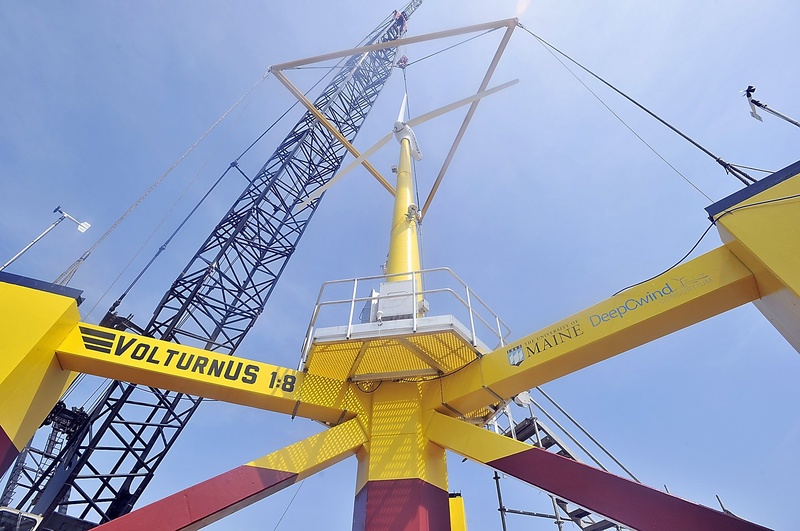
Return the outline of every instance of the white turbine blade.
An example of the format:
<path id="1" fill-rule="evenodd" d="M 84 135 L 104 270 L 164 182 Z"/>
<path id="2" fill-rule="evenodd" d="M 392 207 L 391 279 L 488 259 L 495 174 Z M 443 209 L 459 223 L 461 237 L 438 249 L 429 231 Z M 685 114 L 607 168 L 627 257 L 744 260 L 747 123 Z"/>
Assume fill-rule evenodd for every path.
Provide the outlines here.
<path id="1" fill-rule="evenodd" d="M 311 194 L 300 204 L 300 208 L 303 208 L 319 197 L 339 180 L 356 167 L 360 165 L 392 139 L 392 132 L 382 138 L 375 144 L 365 151 L 339 172 L 324 185 L 317 189 Z"/>
<path id="2" fill-rule="evenodd" d="M 405 114 L 407 102 L 407 93 L 406 93 L 403 98 L 399 114 L 397 120 L 397 122 L 404 123 Z"/>
<path id="3" fill-rule="evenodd" d="M 484 91 L 421 115 L 406 122 L 403 122 L 407 100 L 407 93 L 404 97 L 397 123 L 401 123 L 410 127 L 424 122 L 490 95 L 505 89 L 519 82 L 518 78 Z M 386 135 L 335 175 L 331 180 L 308 196 L 298 207 L 303 208 L 319 197 L 339 180 L 371 156 L 392 139 L 394 131 Z"/>
<path id="4" fill-rule="evenodd" d="M 405 123 L 409 126 L 414 126 L 466 105 L 518 83 L 517 79 L 475 94 L 471 96 L 444 106 L 411 119 Z"/>

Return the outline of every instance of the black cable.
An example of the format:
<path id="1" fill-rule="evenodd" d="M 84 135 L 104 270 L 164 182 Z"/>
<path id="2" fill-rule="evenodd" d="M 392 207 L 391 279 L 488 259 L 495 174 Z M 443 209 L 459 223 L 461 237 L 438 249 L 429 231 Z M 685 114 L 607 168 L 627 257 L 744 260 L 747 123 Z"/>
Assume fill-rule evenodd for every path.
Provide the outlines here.
<path id="1" fill-rule="evenodd" d="M 671 169 L 697 191 L 712 203 L 714 201 L 687 177 L 681 172 L 639 134 L 618 114 L 594 91 L 574 72 L 549 48 L 545 48 L 575 79 L 591 94 L 621 123 L 638 139 L 660 159 Z"/>
<path id="2" fill-rule="evenodd" d="M 633 284 L 622 289 L 613 294 L 615 296 L 631 288 L 654 279 L 666 273 L 680 264 L 694 251 L 707 234 L 712 227 L 715 226 L 717 221 L 726 215 L 731 214 L 739 210 L 757 206 L 800 198 L 800 194 L 794 194 L 792 195 L 770 199 L 735 207 L 724 211 L 715 219 L 711 223 L 690 250 L 676 263 L 661 273 L 652 277 L 637 283 Z"/>
<path id="3" fill-rule="evenodd" d="M 631 288 L 652 280 L 664 274 L 673 269 L 683 262 L 697 247 L 715 224 L 713 221 L 706 229 L 701 236 L 688 252 L 676 263 L 657 275 L 628 286 L 620 290 L 613 294 L 613 297 Z"/>
<path id="4" fill-rule="evenodd" d="M 407 66 L 418 63 L 439 54 L 461 45 L 495 31 L 500 28 L 494 28 L 479 34 L 466 39 L 450 46 L 437 51 L 430 54 L 407 64 Z"/>
<path id="5" fill-rule="evenodd" d="M 435 376 L 425 376 L 417 378 L 401 378 L 393 381 L 403 383 L 420 383 L 432 381 L 439 380 L 452 375 L 464 369 L 479 360 L 481 356 L 479 356 L 458 368 L 450 372 L 444 373 L 439 374 Z"/>
<path id="6" fill-rule="evenodd" d="M 731 165 L 736 167 L 739 168 L 748 169 L 750 170 L 768 174 L 776 173 L 775 172 L 774 170 L 769 170 L 747 166 L 739 164 L 735 164 L 731 163 Z"/>
<path id="7" fill-rule="evenodd" d="M 109 308 L 108 312 L 114 312 L 122 301 L 181 230 L 227 174 L 231 168 L 236 168 L 240 173 L 245 174 L 238 168 L 238 162 L 245 155 L 277 125 L 287 115 L 300 103 L 296 101 L 265 129 L 229 166 L 217 179 L 174 230 L 166 240 L 158 249 L 116 301 Z M 328 77 L 326 73 L 303 94 L 306 96 Z M 343 59 L 335 65 L 327 68 L 332 71 L 340 65 L 345 60 Z M 124 269 L 112 284 L 116 283 L 124 272 Z M 95 309 L 96 304 L 89 313 Z"/>
<path id="8" fill-rule="evenodd" d="M 137 283 L 186 224 L 210 195 L 234 165 L 232 164 L 229 168 L 224 171 L 200 199 L 159 248 L 156 252 L 140 271 L 134 279 L 109 309 L 109 312 L 114 312 L 121 302 Z M 119 279 L 119 275 L 115 281 Z"/>
<path id="9" fill-rule="evenodd" d="M 361 382 L 359 381 L 355 382 L 356 387 L 362 392 L 366 394 L 370 394 L 375 392 L 382 385 L 383 381 L 381 379 L 374 388 L 370 389 L 365 389 L 361 386 Z"/>
<path id="10" fill-rule="evenodd" d="M 297 495 L 304 484 L 304 480 L 300 482 L 300 483 L 282 514 L 272 530 L 276 531 L 283 520 L 288 511 L 292 505 Z"/>
<path id="11" fill-rule="evenodd" d="M 295 70 L 304 70 L 325 69 L 333 69 L 337 68 L 340 69 L 344 68 L 344 66 L 340 66 L 336 65 L 338 66 L 299 66 L 293 67 L 290 69 Z"/>
<path id="12" fill-rule="evenodd" d="M 237 162 L 251 149 L 278 123 L 301 102 L 297 100 L 260 135 L 234 160 Z M 345 58 L 343 58 L 335 65 L 327 67 L 319 67 L 322 68 L 326 68 L 329 70 L 328 74 L 325 74 L 306 91 L 304 92 L 304 96 L 306 96 L 320 84 L 334 69 L 343 68 L 343 63 L 345 62 Z M 294 69 L 300 69 L 298 66 Z"/>
<path id="13" fill-rule="evenodd" d="M 725 169 L 726 173 L 731 174 L 744 184 L 749 185 L 758 181 L 739 168 L 738 168 L 719 157 L 654 113 L 601 77 L 596 74 L 557 48 L 528 29 L 518 22 L 518 26 L 536 39 L 542 44 L 558 53 L 593 77 L 601 82 L 623 97 L 654 118 L 697 148 L 712 158 Z"/>
<path id="14" fill-rule="evenodd" d="M 743 209 L 772 203 L 784 201 L 792 199 L 800 198 L 800 194 L 795 194 L 793 195 L 787 196 L 765 200 L 736 207 L 726 210 L 718 217 L 714 221 L 714 223 L 724 216 Z"/>

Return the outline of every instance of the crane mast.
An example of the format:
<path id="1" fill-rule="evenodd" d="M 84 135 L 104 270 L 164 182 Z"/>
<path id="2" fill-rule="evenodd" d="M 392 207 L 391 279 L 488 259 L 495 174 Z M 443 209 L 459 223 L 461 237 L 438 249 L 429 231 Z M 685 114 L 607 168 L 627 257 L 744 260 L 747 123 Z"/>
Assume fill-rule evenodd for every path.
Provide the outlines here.
<path id="1" fill-rule="evenodd" d="M 314 213 L 320 201 L 305 204 L 301 201 L 330 180 L 339 168 L 346 153 L 345 147 L 307 111 L 248 185 L 163 296 L 144 332 L 149 336 L 232 355 L 259 316 Z M 114 381 L 80 427 L 75 427 L 59 453 L 37 474 L 26 473 L 25 457 L 32 452 L 23 452 L 5 490 L 4 499 L 16 493 L 15 507 L 45 516 L 45 526 L 58 525 L 60 530 L 83 530 L 129 512 L 153 477 L 155 471 L 203 399 L 179 393 Z M 352 143 L 394 66 L 396 47 L 351 56 L 313 104 Z M 368 36 L 364 44 L 392 41 L 403 36 L 406 21 L 423 0 L 413 0 L 389 17 Z M 107 325 L 123 322 L 110 312 L 103 321 Z"/>

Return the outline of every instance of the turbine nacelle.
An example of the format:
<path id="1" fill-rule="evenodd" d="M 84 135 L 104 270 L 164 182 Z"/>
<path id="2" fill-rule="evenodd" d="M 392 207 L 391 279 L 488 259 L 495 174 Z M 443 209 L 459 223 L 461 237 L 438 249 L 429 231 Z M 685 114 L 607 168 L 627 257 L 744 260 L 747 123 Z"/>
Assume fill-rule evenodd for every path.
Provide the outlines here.
<path id="1" fill-rule="evenodd" d="M 410 126 L 402 122 L 396 122 L 393 131 L 396 139 L 400 142 L 404 139 L 408 139 L 411 147 L 411 156 L 414 160 L 419 161 L 422 159 L 422 153 L 414 133 Z"/>
<path id="2" fill-rule="evenodd" d="M 404 121 L 404 117 L 407 104 L 407 95 L 405 93 L 401 106 L 397 121 L 395 121 L 393 128 L 393 132 L 398 142 L 401 143 L 403 139 L 408 139 L 411 147 L 411 156 L 414 160 L 419 161 L 422 159 L 422 153 L 414 133 L 410 126 Z"/>

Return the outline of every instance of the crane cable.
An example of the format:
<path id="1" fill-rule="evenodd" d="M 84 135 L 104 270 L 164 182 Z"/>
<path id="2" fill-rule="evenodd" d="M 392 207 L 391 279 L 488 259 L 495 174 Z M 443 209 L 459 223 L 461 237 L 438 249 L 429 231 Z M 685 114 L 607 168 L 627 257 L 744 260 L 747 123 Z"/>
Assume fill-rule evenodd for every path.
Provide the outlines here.
<path id="1" fill-rule="evenodd" d="M 292 497 L 274 527 L 272 531 L 276 531 L 292 505 L 296 497 L 303 485 L 305 480 L 302 480 L 299 484 Z"/>
<path id="2" fill-rule="evenodd" d="M 238 162 L 300 103 L 296 100 L 242 152 L 217 179 L 190 211 L 184 219 L 170 235 L 109 309 L 108 313 L 113 313 L 125 297 L 138 282 L 183 227 L 205 201 L 216 187 L 232 168 L 236 168 L 245 178 L 249 179 L 239 167 Z M 99 298 L 87 314 L 88 318 L 144 248 L 155 232 L 163 223 L 180 200 L 179 198 L 157 226 Z M 215 127 L 262 82 L 268 78 L 269 71 L 243 96 L 207 131 L 205 137 Z M 306 96 L 320 84 L 347 59 L 343 58 L 335 65 L 328 67 L 328 73 L 320 77 L 304 94 Z M 81 373 L 72 383 L 64 394 L 66 398 L 83 380 L 86 375 Z M 82 256 L 80 261 L 81 263 L 100 242 L 98 241 L 93 247 Z M 173 166 L 167 173 L 173 169 L 188 154 L 188 150 Z M 84 406 L 100 388 L 100 387 L 85 401 Z M 74 269 L 70 278 L 81 264 L 73 265 Z M 108 385 L 111 380 L 106 378 L 102 384 Z M 148 193 L 157 186 L 158 182 L 149 188 Z M 189 152 L 204 138 L 202 137 L 192 147 Z M 137 204 L 141 202 L 147 194 L 139 199 Z M 158 180 L 163 180 L 166 174 Z M 103 238 L 109 234 L 110 229 Z M 100 400 L 99 396 L 95 404 Z M 134 206 L 128 210 L 133 210 Z M 121 223 L 121 218 L 117 223 Z"/>
<path id="3" fill-rule="evenodd" d="M 653 280 L 658 277 L 665 274 L 679 265 L 691 255 L 708 233 L 712 227 L 714 227 L 719 219 L 725 216 L 740 210 L 757 206 L 796 199 L 800 198 L 800 194 L 789 195 L 741 205 L 725 210 L 711 222 L 700 237 L 686 254 L 674 264 L 660 273 L 649 278 L 623 288 L 612 295 L 615 296 L 631 288 Z"/>
<path id="4" fill-rule="evenodd" d="M 299 101 L 295 101 L 271 124 L 238 156 L 234 160 L 209 188 L 205 193 L 159 248 L 121 295 L 112 305 L 108 312 L 113 312 L 179 232 L 196 212 L 231 169 L 237 169 L 246 179 L 250 180 L 238 166 L 240 160 L 299 104 Z M 90 314 L 121 277 L 133 261 L 143 249 L 152 236 L 152 232 L 150 237 L 146 240 L 98 300 L 94 307 L 90 310 Z M 305 93 L 306 96 L 313 90 L 333 72 L 340 64 L 328 67 L 329 72 L 312 85 Z M 229 110 L 227 114 L 254 90 L 254 86 Z M 153 232 L 158 229 L 172 210 L 169 211 Z M 269 72 L 262 77 L 259 83 L 265 80 L 269 76 Z M 173 209 L 180 199 L 173 204 Z"/>
<path id="5" fill-rule="evenodd" d="M 299 100 L 297 100 L 246 148 L 229 166 L 212 185 L 184 219 L 156 252 L 118 299 L 111 306 L 109 313 L 114 311 L 125 297 L 183 227 L 216 187 L 232 168 L 236 168 L 245 178 L 249 179 L 238 166 L 239 160 L 246 154 L 288 114 L 299 104 Z M 270 68 L 253 87 L 249 90 L 191 147 L 166 173 L 170 172 L 208 134 L 243 100 L 262 82 L 272 73 Z M 327 69 L 328 73 L 320 77 L 304 94 L 306 96 L 333 72 L 338 68 L 344 68 L 347 58 L 343 57 L 335 65 L 327 67 L 319 67 Z M 89 313 L 91 313 L 119 279 L 142 250 L 157 228 L 151 234 L 100 298 Z M 129 213 L 139 204 L 150 191 L 155 188 L 166 175 L 165 174 L 157 181 L 101 239 L 105 238 L 122 220 Z M 100 242 L 99 241 L 72 266 L 73 270 L 69 275 L 68 282 L 80 264 Z M 368 38 L 362 40 L 357 46 L 361 46 Z M 382 24 L 386 24 L 391 17 L 387 17 Z M 294 69 L 302 69 L 302 67 L 295 67 Z M 165 221 L 165 216 L 159 226 Z M 66 271 L 62 276 L 67 275 Z"/>
<path id="6" fill-rule="evenodd" d="M 565 53 L 534 33 L 519 22 L 517 22 L 518 26 L 523 30 L 531 35 L 550 51 L 559 54 L 578 67 L 607 86 L 677 134 L 704 153 L 712 158 L 725 169 L 725 171 L 735 177 L 741 182 L 747 186 L 758 181 L 736 166 L 719 157 L 703 146 L 651 111 L 619 89 L 578 62 Z M 678 171 L 678 174 L 682 177 L 705 196 L 705 194 Z M 675 168 L 665 160 L 646 142 L 644 143 L 677 172 Z M 644 142 L 639 135 L 634 132 L 634 134 Z M 616 115 L 618 119 L 622 120 Z"/>
<path id="7" fill-rule="evenodd" d="M 265 80 L 270 76 L 271 72 L 267 70 L 255 84 L 226 111 L 218 118 L 216 122 L 163 173 L 128 209 L 83 255 L 70 266 L 55 280 L 54 284 L 67 285 L 77 271 L 89 256 L 122 222 L 129 214 L 141 204 L 144 200 L 197 146 L 246 98 Z"/>
<path id="8" fill-rule="evenodd" d="M 433 52 L 414 61 L 407 63 L 406 67 L 407 66 L 418 63 L 444 52 L 452 49 L 483 36 L 484 36 L 497 30 L 501 28 L 496 28 L 490 29 L 478 34 L 471 37 L 465 39 L 447 47 L 445 47 L 437 51 Z"/>
<path id="9" fill-rule="evenodd" d="M 246 174 L 239 168 L 238 163 L 242 158 L 298 105 L 300 101 L 295 101 L 246 148 L 242 152 L 217 179 L 174 230 L 109 309 L 108 313 L 113 312 L 183 227 L 195 213 L 230 170 L 234 168 L 249 180 Z M 56 282 L 62 281 L 65 286 L 83 262 L 91 253 L 136 206 L 141 203 L 144 199 L 197 145 L 271 74 L 269 69 L 254 86 L 250 88 L 232 107 L 217 120 L 209 130 L 160 177 L 99 240 L 62 274 Z M 140 253 L 180 200 L 180 197 L 165 215 L 161 221 L 99 298 L 87 314 L 87 318 L 93 312 Z M 304 94 L 306 96 L 347 60 L 343 58 L 335 65 L 328 67 L 328 73 L 320 77 Z M 71 384 L 65 394 L 69 394 L 83 380 L 85 375 L 81 374 Z"/>
<path id="10" fill-rule="evenodd" d="M 146 198 L 208 135 L 212 133 L 223 120 L 232 112 L 260 85 L 270 76 L 271 72 L 267 70 L 256 83 L 225 112 L 219 117 L 209 129 L 202 134 L 199 139 L 171 165 L 128 209 L 102 236 L 55 280 L 53 284 L 67 285 L 81 266 L 96 248 L 118 227 L 127 216 L 143 202 Z M 140 252 L 169 213 L 169 211 L 159 224 L 115 279 L 108 287 L 87 314 L 88 317 L 119 279 Z M 167 241 L 140 273 L 125 292 L 125 295 L 163 250 L 175 234 L 174 232 Z M 84 379 L 86 374 L 80 374 L 69 386 L 64 395 L 66 398 Z M 97 390 L 85 401 L 84 406 L 88 402 L 97 391 Z M 240 157 L 256 144 L 257 139 Z M 219 182 L 220 178 L 212 185 L 212 190 Z M 105 379 L 100 385 L 106 384 L 111 380 Z M 188 216 L 180 226 L 188 222 Z M 124 295 L 114 304 L 118 305 Z M 207 196 L 210 191 L 201 199 L 201 203 Z"/>

